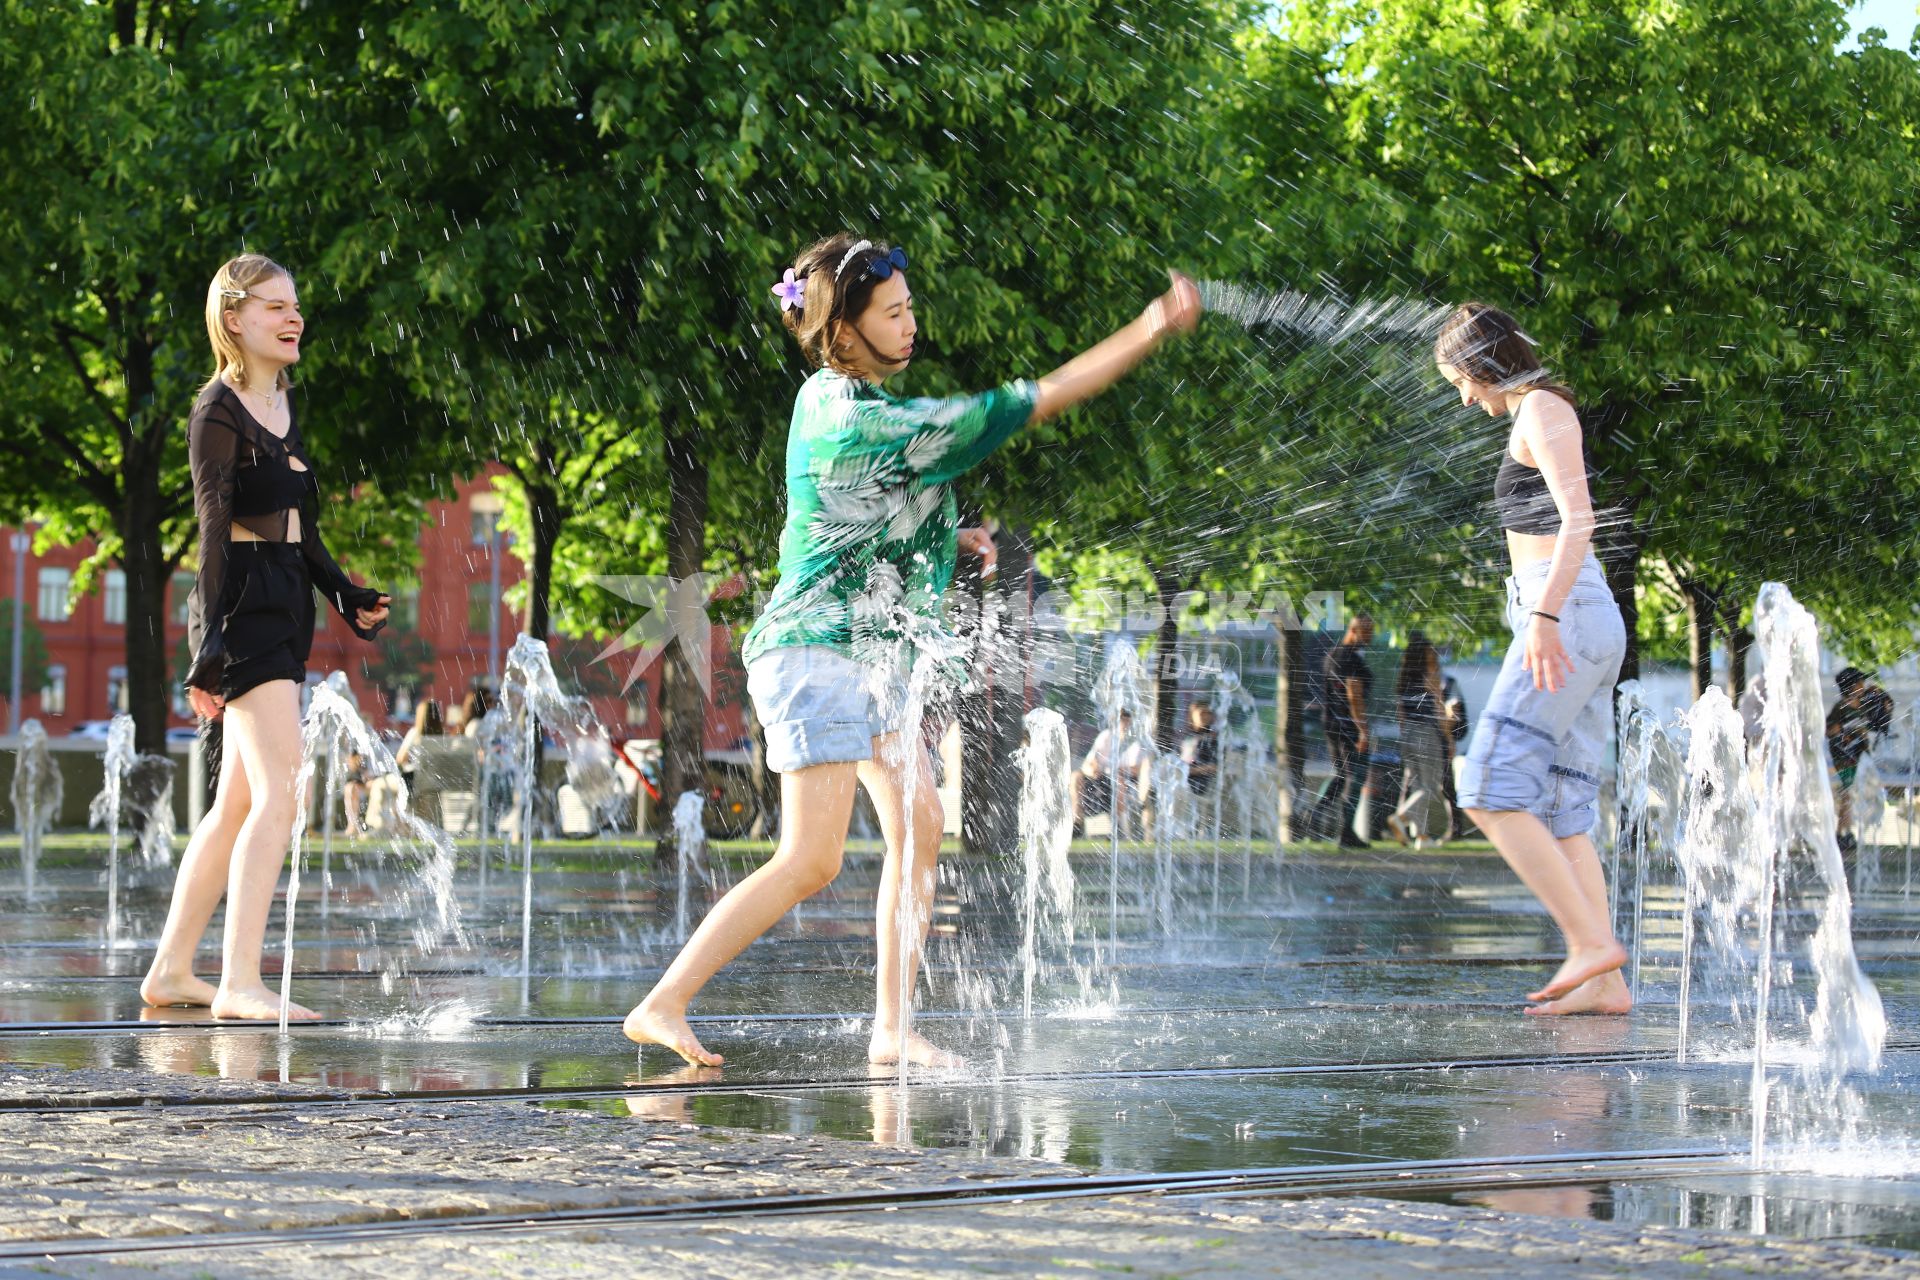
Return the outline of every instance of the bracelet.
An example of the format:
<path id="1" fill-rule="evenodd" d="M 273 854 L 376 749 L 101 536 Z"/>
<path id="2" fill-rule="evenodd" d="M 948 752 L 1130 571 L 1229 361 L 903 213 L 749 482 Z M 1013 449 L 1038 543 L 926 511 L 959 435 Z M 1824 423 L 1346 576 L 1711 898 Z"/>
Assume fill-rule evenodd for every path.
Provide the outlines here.
<path id="1" fill-rule="evenodd" d="M 1560 623 L 1560 618 L 1556 615 L 1535 609 L 1530 611 L 1530 615 L 1545 618 L 1556 623 Z"/>

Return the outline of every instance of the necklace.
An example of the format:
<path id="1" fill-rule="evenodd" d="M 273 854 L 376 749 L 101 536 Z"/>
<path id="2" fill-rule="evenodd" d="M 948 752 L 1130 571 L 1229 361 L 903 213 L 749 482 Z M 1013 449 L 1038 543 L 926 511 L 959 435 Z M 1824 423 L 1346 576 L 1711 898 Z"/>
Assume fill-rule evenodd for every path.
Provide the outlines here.
<path id="1" fill-rule="evenodd" d="M 267 414 L 271 415 L 279 409 L 281 401 L 280 389 L 276 386 L 274 393 L 270 396 L 262 398 L 259 392 L 250 387 L 242 386 L 237 388 L 243 395 L 255 398 L 255 403 L 264 404 Z"/>

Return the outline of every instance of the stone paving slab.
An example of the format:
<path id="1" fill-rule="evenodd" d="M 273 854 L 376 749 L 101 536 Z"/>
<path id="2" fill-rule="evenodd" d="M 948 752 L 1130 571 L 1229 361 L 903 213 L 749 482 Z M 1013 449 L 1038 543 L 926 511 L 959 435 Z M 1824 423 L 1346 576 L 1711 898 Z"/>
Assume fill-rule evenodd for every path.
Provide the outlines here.
<path id="1" fill-rule="evenodd" d="M 353 1241 L 208 1248 L 1 1263 L 27 1273 L 104 1280 L 133 1276 L 267 1280 L 308 1275 L 386 1280 L 431 1276 L 561 1277 L 595 1273 L 739 1277 L 988 1275 L 1077 1277 L 1100 1272 L 1181 1277 L 1632 1276 L 1639 1280 L 1753 1273 L 1855 1277 L 1866 1280 L 1920 1275 L 1914 1255 L 1825 1243 L 1797 1243 L 1372 1199 L 1212 1200 L 1132 1197 L 726 1219 L 722 1221 L 424 1233 Z M 1019 1178 L 1084 1176 L 1048 1161 L 927 1152 L 826 1137 L 748 1134 L 687 1124 L 688 1098 L 635 1097 L 628 1116 L 497 1101 L 358 1104 L 290 1109 L 237 1099 L 199 1108 L 0 1115 L 0 1239 L 10 1243 L 117 1240 L 433 1219 L 793 1194 L 902 1189 Z M 69 1088 L 138 1086 L 138 1072 L 115 1072 L 109 1083 L 79 1072 Z M 154 1075 L 145 1083 L 179 1091 L 181 1077 Z M 36 1094 L 61 1085 L 33 1072 Z"/>
<path id="2" fill-rule="evenodd" d="M 114 1259 L 65 1259 L 39 1264 L 39 1273 L 90 1280 L 167 1277 L 183 1280 L 275 1280 L 308 1275 L 355 1280 L 482 1276 L 528 1280 L 593 1275 L 779 1280 L 826 1275 L 918 1280 L 929 1275 L 1067 1278 L 1112 1274 L 1204 1280 L 1336 1276 L 1344 1280 L 1463 1277 L 1676 1280 L 1758 1274 L 1885 1280 L 1917 1274 L 1911 1255 L 1817 1244 L 1773 1244 L 1690 1231 L 1644 1229 L 1370 1200 L 1237 1202 L 1224 1208 L 1130 1199 L 943 1208 L 513 1233 L 416 1236 L 388 1241 L 183 1252 Z"/>

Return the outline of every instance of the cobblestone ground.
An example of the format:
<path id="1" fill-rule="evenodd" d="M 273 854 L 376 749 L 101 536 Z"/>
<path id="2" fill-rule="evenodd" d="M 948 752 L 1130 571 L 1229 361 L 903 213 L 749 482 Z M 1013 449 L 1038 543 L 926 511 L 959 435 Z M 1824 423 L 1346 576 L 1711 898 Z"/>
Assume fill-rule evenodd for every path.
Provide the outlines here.
<path id="1" fill-rule="evenodd" d="M 207 1107 L 0 1115 L 0 1245 L 13 1254 L 0 1276 L 365 1277 L 457 1276 L 554 1277 L 601 1273 L 665 1276 L 1080 1276 L 1103 1272 L 1152 1276 L 1586 1276 L 1815 1275 L 1870 1278 L 1920 1275 L 1912 1255 L 1816 1243 L 1799 1244 L 1379 1200 L 1165 1200 L 1137 1197 L 731 1218 L 723 1221 L 474 1230 L 430 1230 L 342 1241 L 213 1246 L 83 1257 L 28 1257 L 32 1243 L 219 1237 L 227 1233 L 428 1220 L 451 1229 L 461 1217 L 810 1193 L 888 1190 L 1078 1174 L 1047 1162 L 912 1151 L 844 1140 L 717 1131 L 684 1124 L 681 1099 L 635 1098 L 626 1114 L 546 1109 L 520 1102 L 356 1103 L 294 1110 L 263 1105 L 206 1081 Z M 175 1096 L 202 1084 L 179 1076 L 8 1070 L 0 1085 L 8 1098 L 121 1094 L 144 1087 Z"/>

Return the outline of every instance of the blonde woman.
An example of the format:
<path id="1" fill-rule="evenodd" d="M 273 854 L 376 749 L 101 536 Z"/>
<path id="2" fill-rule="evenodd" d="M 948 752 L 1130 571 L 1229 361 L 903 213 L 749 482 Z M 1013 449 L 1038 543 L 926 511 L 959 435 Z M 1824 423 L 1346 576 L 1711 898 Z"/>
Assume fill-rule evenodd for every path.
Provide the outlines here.
<path id="1" fill-rule="evenodd" d="M 327 552 L 315 524 L 319 492 L 291 405 L 287 370 L 299 360 L 304 323 L 291 273 L 267 258 L 249 254 L 223 264 L 209 286 L 205 315 L 216 367 L 189 419 L 189 453 L 199 525 L 198 574 L 189 609 L 188 701 L 203 722 L 222 721 L 224 736 L 217 796 L 187 844 L 156 956 L 140 990 L 147 1005 L 209 1007 L 216 1018 L 278 1019 L 281 998 L 263 982 L 260 964 L 265 928 L 295 816 L 294 784 L 300 752 L 300 696 L 314 628 L 314 591 L 318 589 L 359 637 L 370 640 L 388 618 L 388 595 L 353 584 Z M 227 900 L 220 981 L 217 988 L 193 974 L 194 955 L 224 891 Z M 314 1012 L 291 1004 L 289 1017 L 312 1020 Z"/>

